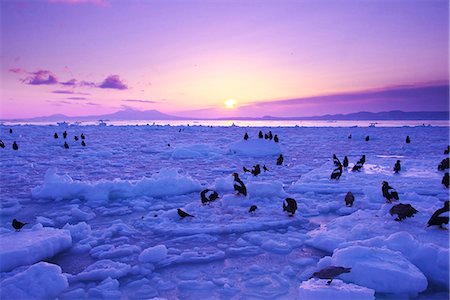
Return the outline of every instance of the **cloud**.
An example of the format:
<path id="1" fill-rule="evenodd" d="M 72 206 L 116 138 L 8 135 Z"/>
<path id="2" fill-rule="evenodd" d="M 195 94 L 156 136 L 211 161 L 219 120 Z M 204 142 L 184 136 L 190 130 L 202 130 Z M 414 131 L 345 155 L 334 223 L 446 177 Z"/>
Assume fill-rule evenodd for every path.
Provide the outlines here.
<path id="1" fill-rule="evenodd" d="M 126 102 L 142 103 L 149 103 L 147 104 L 153 103 L 157 103 L 157 101 L 149 100 L 143 100 L 129 99 L 125 99 L 121 101 Z"/>
<path id="2" fill-rule="evenodd" d="M 71 80 L 64 82 L 60 82 L 61 85 L 66 86 L 76 86 L 77 82 L 77 80 L 75 79 L 71 79 Z"/>
<path id="3" fill-rule="evenodd" d="M 31 85 L 50 85 L 58 83 L 58 80 L 56 76 L 51 72 L 47 70 L 39 70 L 35 72 L 30 72 L 31 76 L 29 76 L 22 80 L 25 83 Z"/>
<path id="4" fill-rule="evenodd" d="M 87 100 L 87 98 L 83 97 L 69 97 L 66 99 L 73 100 Z"/>
<path id="5" fill-rule="evenodd" d="M 110 75 L 97 87 L 106 89 L 107 88 L 112 89 L 116 89 L 123 90 L 128 89 L 128 86 L 120 79 L 119 75 Z"/>
<path id="6" fill-rule="evenodd" d="M 59 4 L 57 3 L 74 5 L 81 4 L 91 4 L 99 6 L 109 6 L 109 2 L 105 0 L 48 0 L 49 3 L 54 3 Z"/>
<path id="7" fill-rule="evenodd" d="M 100 104 L 94 103 L 92 102 L 88 102 L 83 104 L 94 106 L 100 106 Z"/>
<path id="8" fill-rule="evenodd" d="M 18 74 L 25 73 L 27 73 L 27 71 L 21 68 L 12 68 L 7 71 Z"/>
<path id="9" fill-rule="evenodd" d="M 74 91 L 64 90 L 56 90 L 52 91 L 52 93 L 61 94 L 72 94 L 76 93 Z"/>

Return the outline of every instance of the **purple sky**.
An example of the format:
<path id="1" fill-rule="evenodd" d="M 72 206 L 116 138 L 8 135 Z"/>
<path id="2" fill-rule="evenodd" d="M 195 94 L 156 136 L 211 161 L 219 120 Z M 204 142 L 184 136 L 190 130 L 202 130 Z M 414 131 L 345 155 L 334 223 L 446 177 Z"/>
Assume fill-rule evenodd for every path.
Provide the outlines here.
<path id="1" fill-rule="evenodd" d="M 447 0 L 308 0 L 188 1 L 35 0 L 31 1 L 1 0 L 1 89 L 0 118 L 30 117 L 60 113 L 73 116 L 109 113 L 125 107 L 140 109 L 156 109 L 166 113 L 199 117 L 248 116 L 303 116 L 364 111 L 405 110 L 448 110 L 449 48 L 449 5 Z M 233 109 L 225 108 L 224 101 L 235 98 L 237 105 Z"/>

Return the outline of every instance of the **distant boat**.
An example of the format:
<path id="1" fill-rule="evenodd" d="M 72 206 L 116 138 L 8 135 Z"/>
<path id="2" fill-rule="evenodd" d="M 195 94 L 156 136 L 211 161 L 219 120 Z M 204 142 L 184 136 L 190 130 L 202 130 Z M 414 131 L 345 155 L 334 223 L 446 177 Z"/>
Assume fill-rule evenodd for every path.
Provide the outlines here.
<path id="1" fill-rule="evenodd" d="M 102 126 L 107 126 L 107 124 L 108 123 L 104 122 L 104 120 L 98 120 L 99 122 L 98 126 L 104 127 Z"/>
<path id="2" fill-rule="evenodd" d="M 57 125 L 63 127 L 68 127 L 69 123 L 64 121 L 62 122 L 57 122 Z"/>
<path id="3" fill-rule="evenodd" d="M 370 123 L 369 127 L 376 127 L 374 126 L 379 123 L 376 122 L 372 123 Z"/>

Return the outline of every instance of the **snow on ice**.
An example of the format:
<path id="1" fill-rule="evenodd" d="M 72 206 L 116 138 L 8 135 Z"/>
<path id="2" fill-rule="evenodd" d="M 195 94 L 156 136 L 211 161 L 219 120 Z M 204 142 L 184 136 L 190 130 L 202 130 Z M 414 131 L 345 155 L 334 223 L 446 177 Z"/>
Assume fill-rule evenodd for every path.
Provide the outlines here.
<path id="1" fill-rule="evenodd" d="M 436 170 L 448 145 L 448 127 L 278 127 L 274 128 L 186 126 L 76 126 L 67 124 L 63 127 L 24 125 L 13 126 L 14 136 L 9 135 L 9 126 L 0 126 L 1 139 L 9 146 L 15 139 L 21 148 L 14 152 L 10 146 L 0 150 L 2 170 L 0 212 L 0 280 L 2 299 L 63 299 L 106 298 L 150 299 L 156 297 L 170 299 L 243 298 L 290 299 L 384 299 L 388 298 L 449 299 L 449 233 L 435 226 L 427 227 L 429 217 L 449 199 L 448 190 L 441 183 L 444 172 Z M 398 223 L 389 213 L 392 205 L 383 198 L 380 186 L 385 180 L 399 192 L 399 203 L 411 204 L 419 213 Z M 352 267 L 351 272 L 339 275 L 329 286 L 324 279 L 311 278 L 311 274 L 329 266 Z M 330 180 L 334 153 L 341 160 L 347 155 L 350 163 L 339 180 Z M 248 196 L 236 195 L 233 186 L 233 172 L 238 172 L 248 189 Z M 292 218 L 282 210 L 282 202 L 287 196 L 297 200 L 298 210 Z M 202 206 L 199 193 L 206 188 L 218 191 L 219 199 Z M 256 163 L 269 169 L 256 176 L 243 172 L 243 167 L 251 169 Z M 280 142 L 257 138 L 260 130 L 266 133 L 270 130 L 280 138 Z M 54 139 L 53 134 L 67 129 L 69 149 L 64 149 L 62 139 Z M 360 172 L 352 172 L 351 167 L 365 154 L 366 162 Z M 29 223 L 17 232 L 10 226 L 13 218 Z M 352 207 L 345 206 L 344 197 L 350 191 L 356 196 Z M 86 148 L 72 138 L 83 133 L 86 137 Z M 400 173 L 395 175 L 392 168 L 399 158 L 402 165 Z M 195 217 L 181 218 L 177 212 L 178 207 Z M 284 156 L 283 166 L 275 164 L 280 153 Z M 404 143 L 406 135 L 411 136 L 411 144 Z M 248 213 L 251 205 L 258 206 L 254 212 Z M 243 139 L 245 132 L 250 136 L 248 140 Z M 369 134 L 370 142 L 363 140 Z"/>

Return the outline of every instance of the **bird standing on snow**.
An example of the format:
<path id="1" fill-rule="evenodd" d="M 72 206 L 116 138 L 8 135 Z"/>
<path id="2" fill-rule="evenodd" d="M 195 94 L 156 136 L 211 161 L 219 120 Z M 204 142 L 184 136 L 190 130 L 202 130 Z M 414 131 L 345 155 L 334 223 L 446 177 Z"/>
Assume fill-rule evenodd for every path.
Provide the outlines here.
<path id="1" fill-rule="evenodd" d="M 340 165 L 335 169 L 333 170 L 331 175 L 330 177 L 331 179 L 335 179 L 338 180 L 341 176 L 343 171 L 342 170 L 342 165 Z"/>
<path id="2" fill-rule="evenodd" d="M 284 158 L 282 154 L 280 154 L 280 155 L 277 159 L 277 163 L 275 164 L 279 165 L 282 165 L 284 160 Z"/>
<path id="3" fill-rule="evenodd" d="M 350 191 L 346 194 L 345 199 L 346 206 L 351 207 L 352 207 L 354 202 L 355 198 L 351 191 Z"/>
<path id="4" fill-rule="evenodd" d="M 0 146 L 1 148 L 5 148 L 5 145 L 3 141 L 1 139 L 0 142 Z"/>
<path id="5" fill-rule="evenodd" d="M 409 204 L 404 204 L 400 203 L 392 207 L 389 212 L 392 217 L 396 213 L 398 217 L 394 219 L 397 221 L 401 221 L 407 218 L 408 217 L 412 217 L 415 213 L 419 212 L 416 209 Z"/>
<path id="6" fill-rule="evenodd" d="M 180 209 L 177 209 L 178 214 L 181 218 L 188 217 L 193 217 L 195 216 L 191 215 Z"/>
<path id="7" fill-rule="evenodd" d="M 84 140 L 82 140 L 81 144 L 84 148 L 86 145 L 86 144 Z"/>
<path id="8" fill-rule="evenodd" d="M 440 171 L 444 171 L 445 169 L 449 169 L 449 159 L 448 157 L 444 159 L 443 159 L 438 166 L 438 170 Z"/>
<path id="9" fill-rule="evenodd" d="M 268 171 L 270 170 L 267 168 L 265 164 L 263 165 L 263 169 L 265 172 Z"/>
<path id="10" fill-rule="evenodd" d="M 74 140 L 77 141 L 79 140 L 78 136 L 74 136 Z"/>
<path id="11" fill-rule="evenodd" d="M 444 154 L 449 154 L 450 152 L 450 147 L 449 145 L 445 151 L 444 149 Z"/>
<path id="12" fill-rule="evenodd" d="M 341 163 L 340 161 L 334 153 L 333 156 L 333 162 L 336 167 L 337 167 L 342 164 Z"/>
<path id="13" fill-rule="evenodd" d="M 243 172 L 246 173 L 247 172 L 251 172 L 251 170 L 250 170 L 244 166 L 243 168 Z"/>
<path id="14" fill-rule="evenodd" d="M 343 162 L 343 167 L 346 168 L 348 167 L 349 162 L 347 156 L 345 156 Z"/>
<path id="15" fill-rule="evenodd" d="M 370 140 L 369 136 L 366 136 L 365 139 L 365 141 L 369 141 Z"/>
<path id="16" fill-rule="evenodd" d="M 58 139 L 58 137 L 59 137 L 57 133 L 55 131 L 54 136 L 55 137 L 53 138 Z"/>
<path id="17" fill-rule="evenodd" d="M 247 131 L 244 136 L 244 140 L 248 140 L 249 137 Z"/>
<path id="18" fill-rule="evenodd" d="M 249 211 L 247 212 L 251 213 L 255 212 L 257 208 L 257 206 L 256 205 L 252 205 L 249 209 Z"/>
<path id="19" fill-rule="evenodd" d="M 65 140 L 67 136 L 67 132 L 65 130 L 63 133 L 63 137 Z"/>
<path id="20" fill-rule="evenodd" d="M 202 204 L 205 204 L 209 202 L 212 202 L 219 198 L 218 193 L 215 191 L 207 189 L 205 189 L 200 193 L 201 199 Z"/>
<path id="21" fill-rule="evenodd" d="M 234 189 L 237 193 L 238 195 L 243 194 L 241 195 L 247 196 L 247 190 L 245 185 L 241 179 L 240 179 L 238 174 L 237 173 L 233 173 L 234 179 L 234 186 L 233 184 Z"/>
<path id="22" fill-rule="evenodd" d="M 279 142 L 279 139 L 277 135 L 275 133 L 274 138 L 274 142 L 277 143 Z"/>
<path id="23" fill-rule="evenodd" d="M 400 160 L 397 160 L 397 161 L 394 167 L 394 172 L 397 173 L 401 170 Z"/>
<path id="24" fill-rule="evenodd" d="M 444 229 L 443 224 L 448 224 L 449 222 L 449 217 L 447 216 L 439 216 L 442 214 L 446 212 L 449 212 L 449 201 L 445 201 L 444 203 L 444 207 L 439 209 L 435 211 L 431 217 L 428 222 L 428 226 L 426 227 L 434 226 L 438 226 L 442 229 Z"/>
<path id="25" fill-rule="evenodd" d="M 263 134 L 262 131 L 259 131 L 258 137 L 261 139 L 263 138 Z"/>
<path id="26" fill-rule="evenodd" d="M 84 134 L 82 133 L 81 135 L 81 139 L 84 140 L 85 138 Z"/>
<path id="27" fill-rule="evenodd" d="M 64 142 L 64 147 L 65 149 L 69 149 L 69 144 L 68 146 L 67 142 Z"/>
<path id="28" fill-rule="evenodd" d="M 294 216 L 295 213 L 297 209 L 297 203 L 295 199 L 291 198 L 286 198 L 283 202 L 283 211 L 287 211 L 291 217 Z"/>
<path id="29" fill-rule="evenodd" d="M 261 173 L 260 164 L 258 164 L 254 166 L 251 172 L 254 176 L 256 176 L 260 174 Z"/>
<path id="30" fill-rule="evenodd" d="M 13 131 L 10 127 L 9 132 L 11 135 L 13 132 Z"/>
<path id="31" fill-rule="evenodd" d="M 13 228 L 17 231 L 20 231 L 21 228 L 27 224 L 29 223 L 24 223 L 19 221 L 15 219 L 13 219 L 12 224 Z"/>
<path id="32" fill-rule="evenodd" d="M 447 188 L 449 188 L 449 172 L 446 172 L 443 177 L 441 183 Z"/>
<path id="33" fill-rule="evenodd" d="M 330 266 L 328 267 L 323 269 L 317 272 L 313 273 L 312 277 L 315 277 L 321 279 L 329 279 L 326 284 L 330 285 L 331 284 L 333 279 L 340 275 L 344 273 L 350 273 L 351 269 L 352 268 L 347 268 L 339 266 Z"/>
<path id="34" fill-rule="evenodd" d="M 399 200 L 399 198 L 398 194 L 396 190 L 390 186 L 389 186 L 388 182 L 384 181 L 382 183 L 382 191 L 383 197 L 384 197 L 388 200 L 386 201 L 392 202 L 392 199 Z"/>
<path id="35" fill-rule="evenodd" d="M 409 144 L 410 142 L 410 138 L 408 135 L 406 138 L 406 143 Z"/>
<path id="36" fill-rule="evenodd" d="M 12 145 L 13 150 L 18 150 L 19 149 L 17 144 L 15 140 Z"/>

